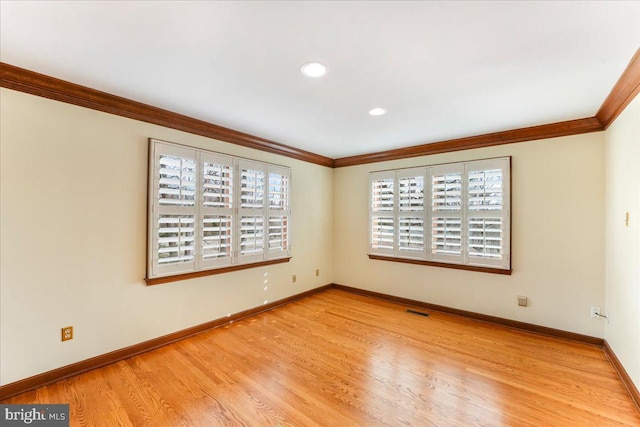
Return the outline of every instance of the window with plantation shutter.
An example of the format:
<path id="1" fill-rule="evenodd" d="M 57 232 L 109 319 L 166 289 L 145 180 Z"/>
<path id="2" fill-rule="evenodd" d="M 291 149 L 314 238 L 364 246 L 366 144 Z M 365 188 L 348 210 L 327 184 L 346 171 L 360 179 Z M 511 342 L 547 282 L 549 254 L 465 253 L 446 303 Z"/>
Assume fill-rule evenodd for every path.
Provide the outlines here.
<path id="1" fill-rule="evenodd" d="M 504 270 L 510 272 L 510 158 L 503 158 L 437 165 L 391 171 L 371 172 L 370 177 L 370 256 L 375 257 L 421 260 L 428 265 L 457 265 L 483 269 L 483 271 Z"/>
<path id="2" fill-rule="evenodd" d="M 234 157 L 156 140 L 150 140 L 149 189 L 149 232 L 147 281 L 158 278 L 251 263 L 290 257 L 290 174 L 289 168 Z"/>

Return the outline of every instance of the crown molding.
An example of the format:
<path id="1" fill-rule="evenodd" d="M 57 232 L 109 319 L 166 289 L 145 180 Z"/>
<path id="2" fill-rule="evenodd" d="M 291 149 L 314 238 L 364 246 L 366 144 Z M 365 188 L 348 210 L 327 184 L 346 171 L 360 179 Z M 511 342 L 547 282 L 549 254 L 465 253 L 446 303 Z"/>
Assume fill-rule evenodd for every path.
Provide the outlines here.
<path id="1" fill-rule="evenodd" d="M 640 49 L 638 49 L 623 73 L 599 109 L 594 117 L 573 120 L 423 144 L 414 146 L 334 159 L 224 127 L 141 103 L 0 62 L 0 86 L 10 89 L 166 127 L 304 161 L 323 166 L 336 168 L 479 148 L 601 131 L 606 130 L 631 101 L 640 93 Z"/>
<path id="2" fill-rule="evenodd" d="M 334 167 L 343 167 L 429 155 L 508 144 L 513 143 L 594 132 L 605 130 L 595 117 L 586 118 L 530 127 L 498 132 L 476 136 L 462 138 L 424 144 L 415 146 L 341 158 L 335 159 Z"/>
<path id="3" fill-rule="evenodd" d="M 48 76 L 8 64 L 0 62 L 0 86 L 10 89 L 128 118 L 190 133 L 259 150 L 276 154 L 328 167 L 333 167 L 333 159 L 293 147 L 189 117 L 135 101 Z"/>
<path id="4" fill-rule="evenodd" d="M 618 116 L 635 97 L 640 91 L 640 48 L 639 48 L 622 74 L 597 112 L 595 117 L 600 121 L 604 129 L 608 128 Z"/>

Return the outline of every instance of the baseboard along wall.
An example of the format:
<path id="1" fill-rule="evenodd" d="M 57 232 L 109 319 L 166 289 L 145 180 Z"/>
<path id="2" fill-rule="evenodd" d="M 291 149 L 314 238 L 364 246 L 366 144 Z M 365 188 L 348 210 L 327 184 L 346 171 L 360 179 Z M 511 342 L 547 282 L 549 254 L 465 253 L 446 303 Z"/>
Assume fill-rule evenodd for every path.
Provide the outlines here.
<path id="1" fill-rule="evenodd" d="M 0 401 L 8 398 L 66 378 L 86 372 L 160 347 L 214 328 L 217 328 L 248 317 L 253 316 L 330 289 L 334 289 L 405 305 L 456 315 L 553 337 L 572 340 L 601 347 L 609 359 L 635 404 L 640 408 L 640 393 L 621 363 L 605 339 L 542 326 L 424 302 L 347 286 L 333 283 L 323 286 L 264 305 L 237 313 L 228 317 L 221 318 L 137 344 L 65 366 L 5 385 L 0 386 Z"/>

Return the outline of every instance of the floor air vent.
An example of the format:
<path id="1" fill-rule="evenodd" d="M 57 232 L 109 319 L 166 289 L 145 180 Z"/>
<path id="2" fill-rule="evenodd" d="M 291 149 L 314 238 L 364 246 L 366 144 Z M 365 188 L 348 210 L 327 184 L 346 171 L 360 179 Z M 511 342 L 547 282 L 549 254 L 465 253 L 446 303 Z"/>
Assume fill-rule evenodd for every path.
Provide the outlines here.
<path id="1" fill-rule="evenodd" d="M 427 313 L 421 312 L 410 309 L 405 310 L 409 313 L 410 313 L 427 317 L 430 315 Z"/>

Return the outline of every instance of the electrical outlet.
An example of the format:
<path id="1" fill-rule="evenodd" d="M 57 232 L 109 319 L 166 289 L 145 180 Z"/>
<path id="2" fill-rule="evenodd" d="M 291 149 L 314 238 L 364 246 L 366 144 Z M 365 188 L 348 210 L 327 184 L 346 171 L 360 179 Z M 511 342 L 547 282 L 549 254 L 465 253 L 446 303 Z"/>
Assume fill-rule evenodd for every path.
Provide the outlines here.
<path id="1" fill-rule="evenodd" d="M 318 269 L 316 269 L 315 274 L 317 276 L 321 275 L 320 274 L 320 270 Z"/>
<path id="2" fill-rule="evenodd" d="M 296 283 L 297 279 L 296 275 L 294 275 L 296 274 L 292 275 L 292 282 L 295 283 Z"/>
<path id="3" fill-rule="evenodd" d="M 598 319 L 600 316 L 600 308 L 596 307 L 591 307 L 590 316 L 592 318 Z"/>
<path id="4" fill-rule="evenodd" d="M 518 298 L 518 305 L 520 306 L 524 306 L 524 307 L 528 306 L 528 298 L 527 296 L 523 296 L 519 295 Z"/>
<path id="5" fill-rule="evenodd" d="M 67 341 L 73 339 L 73 326 L 69 326 L 67 327 L 63 327 L 61 330 L 61 340 L 63 341 Z"/>

